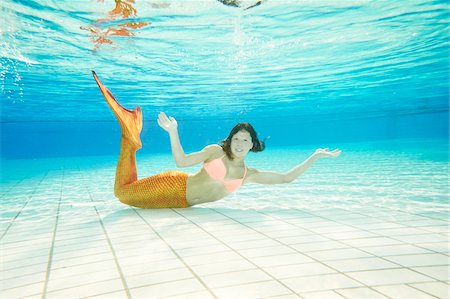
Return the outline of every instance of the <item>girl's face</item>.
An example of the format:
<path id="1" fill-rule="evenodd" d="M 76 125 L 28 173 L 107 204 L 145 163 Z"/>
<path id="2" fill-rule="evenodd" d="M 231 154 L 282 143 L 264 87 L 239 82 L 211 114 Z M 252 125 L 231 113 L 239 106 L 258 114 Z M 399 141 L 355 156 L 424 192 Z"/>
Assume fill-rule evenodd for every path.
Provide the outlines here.
<path id="1" fill-rule="evenodd" d="M 233 136 L 231 140 L 231 151 L 234 157 L 239 158 L 244 158 L 251 149 L 252 149 L 253 145 L 252 139 L 250 133 L 244 130 L 242 130 L 233 135 Z"/>

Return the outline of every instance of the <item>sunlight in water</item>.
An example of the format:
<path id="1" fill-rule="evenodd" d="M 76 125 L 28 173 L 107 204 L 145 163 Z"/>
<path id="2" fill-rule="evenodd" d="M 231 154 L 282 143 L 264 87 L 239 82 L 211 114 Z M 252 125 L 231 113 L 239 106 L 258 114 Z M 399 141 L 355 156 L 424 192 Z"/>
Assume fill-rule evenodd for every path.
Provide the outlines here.
<path id="1" fill-rule="evenodd" d="M 150 22 L 127 22 L 115 24 L 108 26 L 106 26 L 116 20 L 125 20 L 137 17 L 137 10 L 134 6 L 134 0 L 115 0 L 115 8 L 108 12 L 107 16 L 103 19 L 99 19 L 88 26 L 81 26 L 80 29 L 89 31 L 91 34 L 91 41 L 94 45 L 94 51 L 98 49 L 102 45 L 107 44 L 112 45 L 113 41 L 108 37 L 115 36 L 135 36 L 134 29 L 139 29 L 150 25 Z"/>

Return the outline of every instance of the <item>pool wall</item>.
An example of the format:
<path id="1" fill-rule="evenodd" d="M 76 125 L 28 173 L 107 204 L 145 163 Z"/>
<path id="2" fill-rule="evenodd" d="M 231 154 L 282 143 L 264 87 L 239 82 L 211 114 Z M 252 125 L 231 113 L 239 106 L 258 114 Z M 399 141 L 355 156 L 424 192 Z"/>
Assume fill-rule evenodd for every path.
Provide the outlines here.
<path id="1" fill-rule="evenodd" d="M 267 142 L 267 146 L 271 147 L 286 146 L 304 146 L 318 147 L 323 146 L 338 147 L 343 143 L 398 139 L 441 139 L 449 141 L 448 109 L 433 113 L 418 113 L 414 111 L 400 115 L 385 115 L 373 117 L 362 116 L 357 114 L 347 118 L 311 116 L 298 118 L 288 117 L 242 119 L 238 117 L 234 120 L 229 119 L 209 120 L 179 119 L 179 129 L 182 143 L 186 151 L 196 151 L 208 144 L 215 143 L 226 137 L 232 127 L 239 121 L 246 121 L 251 122 L 259 133 L 260 138 L 270 137 Z M 113 155 L 119 152 L 120 127 L 111 116 L 111 121 L 101 122 L 11 122 L 1 123 L 1 158 L 12 159 L 23 159 L 72 156 Z M 154 118 L 145 113 L 144 127 L 141 135 L 144 147 L 140 153 L 165 152 L 171 151 L 169 141 L 166 133 L 158 127 Z"/>

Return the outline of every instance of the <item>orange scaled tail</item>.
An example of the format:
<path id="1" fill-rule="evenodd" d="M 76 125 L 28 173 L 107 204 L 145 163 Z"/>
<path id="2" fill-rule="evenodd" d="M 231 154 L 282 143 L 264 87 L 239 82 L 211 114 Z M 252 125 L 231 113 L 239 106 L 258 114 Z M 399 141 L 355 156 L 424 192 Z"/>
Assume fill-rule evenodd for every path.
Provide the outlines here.
<path id="1" fill-rule="evenodd" d="M 135 146 L 139 149 L 142 145 L 140 138 L 140 133 L 142 129 L 142 113 L 140 107 L 137 107 L 133 110 L 129 110 L 122 107 L 117 101 L 110 91 L 103 85 L 94 71 L 92 71 L 94 78 L 98 85 L 108 104 L 116 116 L 119 122 L 122 129 L 122 135 L 127 139 Z"/>

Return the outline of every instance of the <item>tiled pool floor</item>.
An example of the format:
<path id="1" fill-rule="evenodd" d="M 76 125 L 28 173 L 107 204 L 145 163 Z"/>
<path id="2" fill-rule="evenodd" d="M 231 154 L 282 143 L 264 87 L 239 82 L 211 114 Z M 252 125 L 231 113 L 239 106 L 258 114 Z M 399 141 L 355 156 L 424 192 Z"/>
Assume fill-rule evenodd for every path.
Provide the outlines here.
<path id="1" fill-rule="evenodd" d="M 449 298 L 449 219 L 445 216 L 394 209 L 386 205 L 361 205 L 343 204 L 336 208 L 324 206 L 319 209 L 281 208 L 269 206 L 258 207 L 230 200 L 184 209 L 143 210 L 126 207 L 111 195 L 114 164 L 89 170 L 54 163 L 46 172 L 14 177 L 2 186 L 2 201 L 1 252 L 2 261 L 0 298 L 274 298 L 282 299 L 303 298 Z M 40 167 L 39 162 L 22 162 L 33 170 Z"/>

